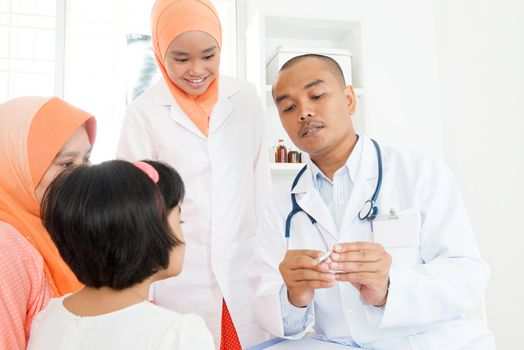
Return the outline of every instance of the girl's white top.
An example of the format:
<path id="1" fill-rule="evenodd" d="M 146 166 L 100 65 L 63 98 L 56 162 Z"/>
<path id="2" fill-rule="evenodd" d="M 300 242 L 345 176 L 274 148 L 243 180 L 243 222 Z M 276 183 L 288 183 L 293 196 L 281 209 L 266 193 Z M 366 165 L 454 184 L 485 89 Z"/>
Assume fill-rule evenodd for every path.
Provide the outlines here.
<path id="1" fill-rule="evenodd" d="M 200 349 L 204 350 L 214 349 L 213 339 L 202 318 L 195 314 L 182 314 L 162 308 L 146 301 L 142 302 L 114 312 L 98 316 L 82 317 L 73 314 L 64 307 L 62 298 L 52 299 L 44 310 L 38 314 L 33 323 L 28 346 L 28 350 L 80 350 L 95 349 L 100 350 L 109 349 L 113 350 L 122 349 L 130 350 L 137 349 L 153 349 L 157 350 L 170 349 Z"/>

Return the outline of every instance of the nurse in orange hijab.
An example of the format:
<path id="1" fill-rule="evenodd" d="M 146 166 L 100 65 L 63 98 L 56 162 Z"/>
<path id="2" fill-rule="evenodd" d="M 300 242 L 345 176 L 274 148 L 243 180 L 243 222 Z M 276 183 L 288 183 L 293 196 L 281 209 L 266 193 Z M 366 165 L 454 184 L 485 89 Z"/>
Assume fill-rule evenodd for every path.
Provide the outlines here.
<path id="1" fill-rule="evenodd" d="M 265 129 L 266 122 L 257 93 L 251 84 L 219 74 L 220 56 L 222 45 L 222 30 L 217 12 L 210 0 L 158 0 L 152 10 L 152 46 L 163 78 L 128 105 L 116 156 L 128 160 L 153 159 L 167 162 L 179 171 L 186 185 L 186 196 L 181 206 L 184 231 L 186 235 L 186 251 L 184 268 L 180 276 L 154 283 L 152 293 L 157 304 L 181 312 L 195 312 L 202 316 L 214 337 L 217 347 L 234 350 L 251 346 L 264 340 L 265 336 L 255 321 L 251 303 L 254 297 L 254 288 L 249 279 L 249 262 L 254 253 L 256 221 L 261 211 L 264 196 L 270 191 L 270 181 Z"/>
<path id="2" fill-rule="evenodd" d="M 47 187 L 61 171 L 71 166 L 87 162 L 95 139 L 96 125 L 95 119 L 89 114 L 72 106 L 59 98 L 29 97 L 20 97 L 0 104 L 0 287 L 0 349 L 25 349 L 26 344 L 33 318 L 47 303 L 50 297 L 57 297 L 77 290 L 82 286 L 61 258 L 48 233 L 40 222 L 40 202 Z"/>

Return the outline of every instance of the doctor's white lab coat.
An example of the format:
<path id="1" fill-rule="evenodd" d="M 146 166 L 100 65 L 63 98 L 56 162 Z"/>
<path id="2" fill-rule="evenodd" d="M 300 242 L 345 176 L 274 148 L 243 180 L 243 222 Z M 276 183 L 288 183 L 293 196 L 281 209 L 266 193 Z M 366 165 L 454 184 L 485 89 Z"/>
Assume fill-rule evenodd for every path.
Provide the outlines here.
<path id="1" fill-rule="evenodd" d="M 419 156 L 383 148 L 383 184 L 378 198 L 379 216 L 375 222 L 373 234 L 369 222 L 359 220 L 357 215 L 365 201 L 371 197 L 376 185 L 378 170 L 377 156 L 373 144 L 366 136 L 361 136 L 363 144 L 360 162 L 349 203 L 338 231 L 329 211 L 316 189 L 309 166 L 293 190 L 300 206 L 317 220 L 320 234 L 303 212 L 292 219 L 289 249 L 311 249 L 326 250 L 337 242 L 373 241 L 383 244 L 392 258 L 389 293 L 385 307 L 374 307 L 366 304 L 351 283 L 338 282 L 333 288 L 316 290 L 313 305 L 314 319 L 298 334 L 288 334 L 289 338 L 301 338 L 313 324 L 318 337 L 331 339 L 348 339 L 367 349 L 422 349 L 426 350 L 479 349 L 494 349 L 493 338 L 480 322 L 466 319 L 464 313 L 469 309 L 476 307 L 483 297 L 488 277 L 488 267 L 480 257 L 475 238 L 459 193 L 451 173 L 443 164 L 427 156 Z M 253 282 L 258 285 L 254 305 L 256 315 L 262 327 L 275 336 L 284 336 L 279 293 L 284 284 L 278 268 L 286 253 L 285 220 L 291 210 L 290 183 L 282 188 L 275 188 L 272 199 L 267 203 L 264 216 L 257 235 L 257 258 L 253 266 Z M 396 218 L 389 216 L 390 209 L 394 209 Z"/>
<path id="2" fill-rule="evenodd" d="M 183 313 L 194 312 L 202 316 L 218 344 L 220 339 L 221 314 L 223 296 L 226 301 L 243 348 L 264 340 L 264 334 L 255 321 L 252 309 L 254 287 L 248 283 L 248 262 L 254 254 L 255 242 L 256 216 L 261 213 L 263 202 L 262 196 L 270 190 L 270 179 L 265 138 L 265 120 L 259 99 L 251 84 L 221 76 L 219 82 L 219 98 L 210 118 L 209 137 L 205 137 L 183 112 L 171 95 L 165 83 L 161 80 L 140 96 L 128 107 L 123 126 L 117 153 L 118 158 L 130 160 L 150 159 L 163 161 L 174 167 L 180 174 L 185 184 L 186 194 L 181 207 L 181 215 L 186 246 L 183 271 L 179 276 L 154 283 L 152 293 L 157 304 Z"/>

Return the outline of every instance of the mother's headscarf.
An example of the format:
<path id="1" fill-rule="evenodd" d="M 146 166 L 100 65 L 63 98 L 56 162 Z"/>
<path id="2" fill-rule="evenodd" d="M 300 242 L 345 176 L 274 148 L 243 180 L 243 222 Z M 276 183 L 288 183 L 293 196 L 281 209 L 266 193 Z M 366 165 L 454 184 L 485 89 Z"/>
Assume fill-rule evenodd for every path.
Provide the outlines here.
<path id="1" fill-rule="evenodd" d="M 33 245 L 43 257 L 45 265 L 45 272 L 56 297 L 79 289 L 81 285 L 60 256 L 58 251 L 40 220 L 40 206 L 35 194 L 35 190 L 43 176 L 63 146 L 80 126 L 85 125 L 90 143 L 93 144 L 96 133 L 96 122 L 92 116 L 56 97 L 49 98 L 41 97 L 20 97 L 0 104 L 0 220 L 11 225 Z"/>
<path id="2" fill-rule="evenodd" d="M 210 115 L 218 99 L 218 78 L 217 76 L 204 93 L 198 96 L 189 95 L 175 85 L 170 79 L 167 73 L 164 62 L 168 47 L 177 36 L 189 31 L 200 31 L 211 35 L 217 42 L 220 49 L 222 45 L 222 35 L 220 22 L 216 11 L 210 0 L 158 0 L 152 10 L 152 43 L 155 56 L 164 79 L 177 103 L 198 128 L 207 136 Z"/>

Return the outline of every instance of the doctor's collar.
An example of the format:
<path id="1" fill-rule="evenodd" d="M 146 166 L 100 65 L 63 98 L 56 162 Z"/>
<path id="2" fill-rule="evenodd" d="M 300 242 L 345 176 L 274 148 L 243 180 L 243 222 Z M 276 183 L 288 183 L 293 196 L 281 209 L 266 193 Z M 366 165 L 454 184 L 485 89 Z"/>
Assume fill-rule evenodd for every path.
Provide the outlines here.
<path id="1" fill-rule="evenodd" d="M 351 181 L 355 183 L 356 178 L 360 166 L 363 146 L 362 145 L 363 141 L 363 137 L 357 136 L 357 141 L 354 148 L 343 166 L 335 171 L 335 175 L 339 173 L 342 168 L 346 167 L 349 173 Z M 318 190 L 317 176 L 320 176 L 331 183 L 333 182 L 331 181 L 310 158 L 309 163 L 311 166 L 311 174 L 316 187 Z"/>

